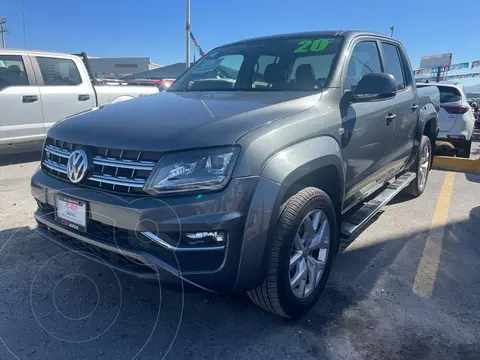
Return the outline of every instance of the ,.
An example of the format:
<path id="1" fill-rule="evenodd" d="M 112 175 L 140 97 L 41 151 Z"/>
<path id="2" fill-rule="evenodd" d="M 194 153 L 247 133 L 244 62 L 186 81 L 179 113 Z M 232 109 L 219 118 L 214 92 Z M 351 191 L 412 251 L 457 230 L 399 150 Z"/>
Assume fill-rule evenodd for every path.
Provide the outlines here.
<path id="1" fill-rule="evenodd" d="M 104 260 L 113 268 L 144 278 L 160 278 L 165 285 L 186 284 L 216 292 L 246 291 L 257 305 L 282 317 L 299 317 L 307 313 L 321 295 L 331 270 L 332 262 L 340 247 L 352 239 L 385 204 L 402 191 L 412 197 L 419 197 L 425 189 L 432 160 L 432 147 L 438 134 L 437 119 L 441 95 L 436 87 L 416 88 L 408 58 L 400 42 L 377 34 L 352 31 L 327 31 L 274 36 L 241 41 L 213 49 L 175 81 L 168 91 L 132 102 L 124 102 L 71 117 L 52 126 L 45 142 L 40 169 L 32 177 L 31 190 L 39 205 L 35 213 L 39 234 L 68 249 L 82 249 L 83 255 L 97 261 Z M 80 162 L 79 155 L 87 162 L 87 170 L 80 180 L 68 170 Z M 66 201 L 86 211 L 66 213 Z"/>

